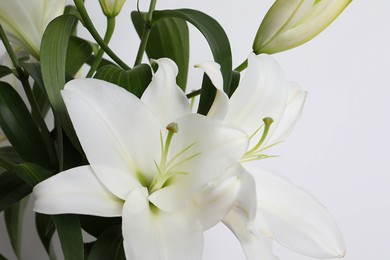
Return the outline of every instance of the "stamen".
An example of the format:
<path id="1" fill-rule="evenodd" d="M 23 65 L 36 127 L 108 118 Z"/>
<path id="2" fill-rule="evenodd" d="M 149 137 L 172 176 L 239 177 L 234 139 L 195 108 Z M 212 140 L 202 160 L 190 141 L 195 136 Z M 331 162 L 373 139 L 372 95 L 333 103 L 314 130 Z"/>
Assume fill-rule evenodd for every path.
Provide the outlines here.
<path id="1" fill-rule="evenodd" d="M 173 135 L 178 132 L 178 127 L 177 123 L 173 123 L 175 122 L 168 124 L 166 128 L 168 131 L 168 135 L 165 143 L 162 147 L 163 150 L 161 159 L 160 164 L 160 168 L 165 168 L 166 160 L 167 158 L 170 145 Z"/>
<path id="2" fill-rule="evenodd" d="M 269 157 L 265 155 L 260 153 L 260 152 L 265 149 L 260 149 L 266 138 L 269 132 L 270 127 L 273 122 L 273 118 L 267 117 L 263 119 L 264 125 L 264 127 L 262 135 L 260 139 L 256 145 L 245 154 L 241 160 L 241 162 L 245 162 L 267 158 Z M 250 139 L 252 139 L 258 132 L 261 128 L 260 126 L 251 136 Z"/>
<path id="3" fill-rule="evenodd" d="M 176 133 L 178 132 L 178 124 L 174 122 L 169 124 L 168 124 L 166 128 L 167 130 L 171 132 Z"/>
<path id="4" fill-rule="evenodd" d="M 163 139 L 163 135 L 160 131 L 160 136 L 161 150 L 162 154 L 161 155 L 160 164 L 154 161 L 156 168 L 158 172 L 152 181 L 149 186 L 149 192 L 150 194 L 160 189 L 166 185 L 171 177 L 178 174 L 188 174 L 187 172 L 181 171 L 177 168 L 185 162 L 190 160 L 199 155 L 199 153 L 192 155 L 188 156 L 183 159 L 177 160 L 182 156 L 191 149 L 194 145 L 194 143 L 189 145 L 182 150 L 178 153 L 173 156 L 168 162 L 167 160 L 168 156 L 171 142 L 174 134 L 178 132 L 178 127 L 177 123 L 170 123 L 166 128 L 168 131 L 165 143 Z"/>
<path id="5" fill-rule="evenodd" d="M 271 125 L 273 123 L 273 119 L 269 117 L 267 117 L 263 119 L 264 125 L 264 130 L 261 138 L 257 144 L 249 151 L 248 152 L 248 153 L 252 153 L 258 150 L 264 141 L 267 136 L 268 133 Z"/>

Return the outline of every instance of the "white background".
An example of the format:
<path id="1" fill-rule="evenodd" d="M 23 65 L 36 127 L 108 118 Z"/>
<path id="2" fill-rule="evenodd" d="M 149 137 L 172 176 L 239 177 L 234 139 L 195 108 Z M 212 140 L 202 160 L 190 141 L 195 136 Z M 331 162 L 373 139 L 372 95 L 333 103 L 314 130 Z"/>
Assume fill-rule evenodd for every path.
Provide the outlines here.
<path id="1" fill-rule="evenodd" d="M 336 220 L 344 236 L 347 246 L 346 260 L 390 260 L 390 157 L 390 114 L 390 87 L 388 81 L 390 70 L 390 1 L 381 0 L 362 1 L 355 0 L 336 21 L 320 35 L 308 43 L 295 49 L 274 55 L 283 68 L 288 79 L 296 81 L 309 93 L 302 118 L 290 137 L 272 151 L 280 157 L 259 162 L 259 166 L 278 172 L 312 193 L 327 207 Z M 241 63 L 249 55 L 254 36 L 262 18 L 272 2 L 268 0 L 227 1 L 193 0 L 160 0 L 157 5 L 158 9 L 192 8 L 200 10 L 214 17 L 225 29 L 231 41 L 234 65 Z M 206 232 L 204 260 L 220 259 L 235 260 L 245 259 L 240 247 L 234 236 L 223 225 Z M 110 45 L 125 61 L 132 65 L 139 42 L 129 19 L 129 11 L 136 8 L 136 0 L 128 0 L 118 20 L 118 29 Z M 191 64 L 213 59 L 205 41 L 198 32 L 192 30 Z M 40 245 L 27 236 L 23 242 L 26 249 L 24 253 L 25 259 L 42 259 Z M 274 248 L 282 260 L 302 260 L 311 259 L 291 252 L 277 245 Z M 94 8 L 91 13 L 103 33 L 105 19 L 99 13 L 97 1 L 87 0 L 89 6 Z M 201 79 L 201 73 L 190 68 L 189 90 L 197 88 Z M 0 253 L 10 249 L 4 237 L 5 232 L 4 227 L 0 225 Z M 145 10 L 148 0 L 141 0 L 141 9 Z"/>

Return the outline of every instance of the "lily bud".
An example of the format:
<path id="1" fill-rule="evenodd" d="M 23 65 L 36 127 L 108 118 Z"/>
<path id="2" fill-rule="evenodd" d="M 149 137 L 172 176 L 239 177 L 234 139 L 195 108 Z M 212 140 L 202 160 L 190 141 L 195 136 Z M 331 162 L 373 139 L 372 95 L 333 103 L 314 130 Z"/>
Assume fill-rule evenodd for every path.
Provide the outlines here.
<path id="1" fill-rule="evenodd" d="M 113 17 L 117 16 L 120 12 L 125 2 L 125 0 L 99 0 L 99 2 L 104 13 L 107 17 Z"/>
<path id="2" fill-rule="evenodd" d="M 53 0 L 49 1 L 41 0 L 0 0 L 0 22 L 9 40 L 15 45 L 20 47 L 34 57 L 34 58 L 39 59 L 39 53 L 41 40 L 43 33 L 50 21 L 63 13 L 65 6 L 66 0 Z"/>
<path id="3" fill-rule="evenodd" d="M 296 47 L 312 39 L 322 31 L 337 18 L 340 13 L 345 9 L 352 0 L 276 0 L 266 15 L 260 26 L 254 41 L 253 49 L 256 54 L 263 53 L 272 54 Z"/>

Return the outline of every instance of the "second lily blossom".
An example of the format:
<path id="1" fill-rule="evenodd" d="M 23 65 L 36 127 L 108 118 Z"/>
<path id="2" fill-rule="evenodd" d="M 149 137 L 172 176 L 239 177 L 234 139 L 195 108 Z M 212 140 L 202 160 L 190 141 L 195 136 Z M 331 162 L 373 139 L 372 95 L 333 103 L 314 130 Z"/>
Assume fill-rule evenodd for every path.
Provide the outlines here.
<path id="1" fill-rule="evenodd" d="M 251 162 L 268 157 L 264 152 L 268 148 L 283 141 L 292 130 L 300 117 L 306 95 L 296 83 L 286 81 L 279 65 L 272 57 L 264 54 L 258 55 L 251 54 L 248 60 L 248 67 L 237 89 L 229 99 L 223 91 L 223 82 L 218 63 L 208 62 L 197 65 L 204 69 L 217 89 L 217 94 L 208 116 L 216 117 L 237 127 L 248 134 L 250 143 L 248 150 L 241 159 L 246 172 L 250 172 L 256 182 L 257 204 L 257 211 L 255 217 L 251 216 L 252 208 L 248 207 L 246 194 L 241 194 L 237 200 L 236 205 L 226 217 L 224 222 L 235 234 L 240 241 L 248 259 L 257 259 L 261 256 L 268 260 L 279 259 L 273 254 L 271 241 L 275 240 L 286 247 L 301 254 L 322 259 L 326 258 L 343 257 L 345 253 L 345 245 L 341 234 L 334 220 L 324 207 L 314 197 L 278 175 L 255 167 Z"/>

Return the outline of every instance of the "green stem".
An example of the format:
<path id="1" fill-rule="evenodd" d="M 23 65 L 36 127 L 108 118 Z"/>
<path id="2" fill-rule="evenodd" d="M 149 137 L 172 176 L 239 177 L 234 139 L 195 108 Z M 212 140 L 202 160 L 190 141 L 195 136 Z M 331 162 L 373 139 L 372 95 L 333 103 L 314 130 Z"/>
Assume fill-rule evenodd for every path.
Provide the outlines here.
<path id="1" fill-rule="evenodd" d="M 115 17 L 107 17 L 107 25 L 106 32 L 104 37 L 104 41 L 107 45 L 108 44 L 113 34 L 115 27 Z M 93 74 L 97 69 L 101 61 L 104 54 L 105 53 L 103 48 L 100 48 L 86 77 L 88 78 L 92 77 Z"/>
<path id="2" fill-rule="evenodd" d="M 236 68 L 233 70 L 240 72 L 247 68 L 248 66 L 248 60 L 244 60 L 244 62 L 242 63 Z"/>
<path id="3" fill-rule="evenodd" d="M 236 71 L 241 72 L 247 68 L 248 64 L 248 60 L 246 60 L 238 66 L 235 70 Z"/>
<path id="4" fill-rule="evenodd" d="M 152 19 L 154 10 L 155 10 L 156 4 L 156 0 L 151 0 L 148 13 L 146 17 L 145 23 L 142 35 L 140 44 L 136 58 L 134 66 L 139 65 L 142 61 L 143 55 L 145 51 L 149 37 L 151 28 Z"/>
<path id="5" fill-rule="evenodd" d="M 186 97 L 189 99 L 201 94 L 201 89 L 197 89 L 199 90 L 196 90 L 192 92 L 187 94 Z"/>
<path id="6" fill-rule="evenodd" d="M 124 62 L 112 51 L 101 37 L 94 26 L 89 16 L 84 4 L 83 0 L 74 0 L 74 2 L 77 8 L 82 19 L 82 22 L 85 27 L 100 46 L 105 52 L 109 56 L 121 67 L 126 70 L 130 70 L 131 68 Z"/>
<path id="7" fill-rule="evenodd" d="M 51 138 L 50 133 L 44 120 L 44 118 L 40 110 L 37 102 L 31 88 L 29 81 L 29 75 L 25 73 L 19 62 L 13 49 L 9 42 L 1 24 L 0 25 L 0 37 L 13 64 L 15 68 L 18 78 L 22 84 L 25 93 L 30 104 L 32 113 L 31 114 L 41 131 L 43 139 L 45 140 L 45 144 L 49 154 L 50 164 L 54 166 L 56 161 L 55 156 L 55 152 L 54 145 Z"/>

